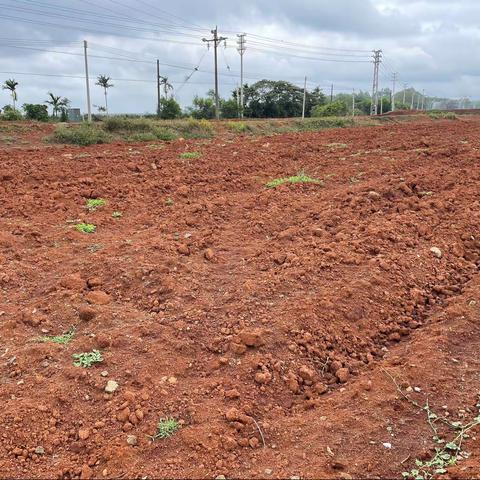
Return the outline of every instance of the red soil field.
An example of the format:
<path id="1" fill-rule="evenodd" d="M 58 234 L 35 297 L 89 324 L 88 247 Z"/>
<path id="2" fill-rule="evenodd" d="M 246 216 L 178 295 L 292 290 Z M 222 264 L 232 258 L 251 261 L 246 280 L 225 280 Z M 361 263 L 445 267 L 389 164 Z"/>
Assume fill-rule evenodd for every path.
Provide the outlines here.
<path id="1" fill-rule="evenodd" d="M 434 428 L 447 443 L 457 436 L 443 420 L 429 424 L 424 404 L 444 419 L 466 424 L 478 415 L 479 371 L 480 225 L 480 119 L 474 116 L 457 120 L 417 122 L 264 137 L 241 137 L 154 144 L 116 144 L 87 147 L 27 146 L 0 150 L 0 476 L 7 478 L 386 478 L 397 478 L 435 455 Z M 471 478 L 480 473 L 480 448 L 475 427 L 462 442 L 460 460 L 442 478 Z M 150 441 L 160 418 L 177 418 L 181 428 L 169 438 Z M 268 189 L 266 182 L 302 172 L 324 183 L 290 184 Z M 100 349 L 104 361 L 88 368 L 74 367 L 72 354 Z M 75 326 L 75 335 L 67 345 L 38 341 L 41 336 L 60 335 Z M 88 198 L 104 198 L 107 204 L 90 212 L 84 207 Z M 72 227 L 79 221 L 97 225 L 95 233 L 81 233 Z M 109 379 L 119 383 L 113 394 L 104 390 Z M 180 153 L 198 151 L 199 158 L 182 159 Z"/>

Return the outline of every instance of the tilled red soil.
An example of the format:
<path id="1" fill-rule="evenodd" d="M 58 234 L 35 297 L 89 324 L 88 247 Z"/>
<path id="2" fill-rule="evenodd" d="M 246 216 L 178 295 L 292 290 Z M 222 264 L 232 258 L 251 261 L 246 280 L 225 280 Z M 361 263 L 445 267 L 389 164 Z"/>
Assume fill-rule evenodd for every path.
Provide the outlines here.
<path id="1" fill-rule="evenodd" d="M 429 459 L 435 446 L 425 412 L 402 398 L 393 381 L 414 400 L 451 419 L 467 422 L 478 414 L 480 289 L 479 184 L 480 118 L 452 121 L 422 122 L 269 137 L 244 137 L 158 144 L 26 148 L 0 151 L 0 476 L 11 478 L 241 478 L 395 478 L 415 467 L 415 459 Z M 461 448 L 472 455 L 448 470 L 451 478 L 471 478 L 480 472 L 480 450 L 474 429 Z M 264 183 L 303 171 L 324 184 L 296 184 L 267 189 Z M 178 418 L 181 428 L 169 439 L 150 441 L 160 417 Z M 104 361 L 87 369 L 73 366 L 72 354 L 101 349 Z M 74 339 L 67 345 L 38 342 L 39 336 L 59 334 L 76 327 Z M 72 228 L 78 220 L 97 225 L 96 233 L 84 234 Z M 107 204 L 90 213 L 84 206 L 87 198 L 104 198 Z M 200 158 L 181 159 L 179 153 L 200 151 Z M 108 379 L 120 385 L 114 393 L 105 393 Z M 438 428 L 447 440 L 456 434 Z"/>

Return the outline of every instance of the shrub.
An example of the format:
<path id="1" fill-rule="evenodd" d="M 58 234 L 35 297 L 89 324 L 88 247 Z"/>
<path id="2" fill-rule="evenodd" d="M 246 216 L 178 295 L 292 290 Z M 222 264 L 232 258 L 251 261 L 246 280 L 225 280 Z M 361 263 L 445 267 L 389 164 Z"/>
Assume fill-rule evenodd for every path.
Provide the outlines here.
<path id="1" fill-rule="evenodd" d="M 341 128 L 354 125 L 354 120 L 351 118 L 345 118 L 328 117 L 324 118 L 308 118 L 304 120 L 296 120 L 295 124 L 300 130 L 305 131 L 314 131 L 329 128 Z"/>
<path id="2" fill-rule="evenodd" d="M 177 101 L 173 98 L 166 99 L 162 98 L 160 101 L 160 109 L 158 113 L 160 118 L 165 119 L 173 119 L 180 118 L 182 114 L 181 108 Z"/>
<path id="3" fill-rule="evenodd" d="M 73 144 L 82 146 L 86 146 L 94 144 L 99 144 L 108 143 L 113 138 L 101 129 L 93 125 L 87 124 L 81 124 L 83 125 L 73 127 L 61 126 L 57 127 L 53 134 L 46 139 L 53 143 L 58 143 Z"/>
<path id="4" fill-rule="evenodd" d="M 143 118 L 137 118 L 133 119 L 124 117 L 110 117 L 102 122 L 103 129 L 109 132 L 130 132 L 134 133 L 139 132 L 151 132 L 155 123 L 151 120 Z"/>
<path id="5" fill-rule="evenodd" d="M 23 104 L 22 108 L 25 112 L 25 118 L 29 120 L 35 120 L 44 122 L 48 121 L 48 110 L 46 105 L 38 104 Z"/>
<path id="6" fill-rule="evenodd" d="M 346 115 L 348 110 L 345 102 L 341 101 L 335 101 L 323 106 L 319 105 L 313 108 L 311 113 L 312 117 L 319 117 L 338 116 L 342 116 Z"/>
<path id="7" fill-rule="evenodd" d="M 171 141 L 176 139 L 177 135 L 171 130 L 167 128 L 160 127 L 156 127 L 154 131 L 154 132 L 156 139 L 163 141 Z"/>
<path id="8" fill-rule="evenodd" d="M 6 105 L 3 110 L 3 114 L 0 115 L 0 119 L 2 120 L 9 121 L 15 121 L 22 120 L 23 118 L 22 114 L 18 110 L 14 110 L 11 105 Z"/>

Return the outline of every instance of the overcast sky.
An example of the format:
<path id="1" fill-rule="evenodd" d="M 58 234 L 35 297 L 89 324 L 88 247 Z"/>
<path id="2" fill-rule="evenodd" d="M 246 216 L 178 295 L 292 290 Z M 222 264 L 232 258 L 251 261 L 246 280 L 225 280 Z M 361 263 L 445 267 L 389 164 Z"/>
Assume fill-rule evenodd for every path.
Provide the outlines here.
<path id="1" fill-rule="evenodd" d="M 220 93 L 227 97 L 239 82 L 240 57 L 236 49 L 237 33 L 246 32 L 247 49 L 244 56 L 245 82 L 251 83 L 262 78 L 288 80 L 301 85 L 306 74 L 309 88 L 319 85 L 327 92 L 333 82 L 336 91 L 370 90 L 373 68 L 370 59 L 372 49 L 382 49 L 384 57 L 381 70 L 380 87 L 392 87 L 391 74 L 398 71 L 398 90 L 405 83 L 434 96 L 479 98 L 480 62 L 478 44 L 480 37 L 480 2 L 475 0 L 244 0 L 237 2 L 221 0 L 177 0 L 173 2 L 154 0 L 0 0 L 0 45 L 2 81 L 13 76 L 19 83 L 18 92 L 19 104 L 45 101 L 48 90 L 71 99 L 72 105 L 86 110 L 82 40 L 89 41 L 89 62 L 93 105 L 103 105 L 103 92 L 95 83 L 96 74 L 112 76 L 114 85 L 108 92 L 111 112 L 154 112 L 156 103 L 156 58 L 161 62 L 161 75 L 167 76 L 177 99 L 183 106 L 188 105 L 195 94 L 203 95 L 213 84 L 213 52 L 201 39 L 210 36 L 210 29 L 218 25 L 219 34 L 229 38 L 219 48 Z M 0 106 L 9 102 L 8 91 L 0 92 Z M 24 75 L 20 73 L 40 74 L 52 76 Z"/>

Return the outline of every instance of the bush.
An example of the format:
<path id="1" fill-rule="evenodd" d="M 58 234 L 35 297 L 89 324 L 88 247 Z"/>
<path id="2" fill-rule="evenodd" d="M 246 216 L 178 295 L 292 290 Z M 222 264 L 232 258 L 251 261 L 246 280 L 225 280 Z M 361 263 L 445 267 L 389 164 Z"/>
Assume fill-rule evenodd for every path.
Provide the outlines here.
<path id="1" fill-rule="evenodd" d="M 449 112 L 433 111 L 428 113 L 428 116 L 432 119 L 447 119 L 454 120 L 458 118 L 456 114 L 453 112 Z"/>
<path id="2" fill-rule="evenodd" d="M 48 121 L 48 110 L 46 105 L 38 104 L 24 104 L 22 107 L 25 112 L 25 118 L 29 120 L 35 120 L 44 122 Z"/>
<path id="3" fill-rule="evenodd" d="M 112 138 L 111 136 L 101 129 L 92 125 L 87 124 L 83 124 L 78 127 L 67 127 L 63 126 L 57 127 L 53 134 L 49 137 L 47 137 L 47 140 L 53 143 L 58 143 L 73 144 L 82 146 L 86 146 L 96 144 L 108 143 Z"/>
<path id="4" fill-rule="evenodd" d="M 186 138 L 208 138 L 212 136 L 214 132 L 214 127 L 208 120 L 204 119 L 199 119 L 189 118 L 185 120 L 172 121 L 168 124 L 172 129 L 172 130 L 176 131 L 181 135 Z"/>
<path id="5" fill-rule="evenodd" d="M 180 118 L 182 114 L 181 108 L 177 101 L 173 98 L 166 99 L 162 98 L 160 101 L 160 109 L 158 113 L 161 119 L 173 119 Z"/>
<path id="6" fill-rule="evenodd" d="M 13 109 L 11 105 L 6 105 L 5 107 L 4 105 L 3 113 L 0 117 L 1 120 L 10 121 L 15 121 L 22 120 L 23 118 L 22 113 L 18 111 Z"/>
<path id="7" fill-rule="evenodd" d="M 318 105 L 312 109 L 311 116 L 314 117 L 342 116 L 346 115 L 348 110 L 346 103 L 342 101 L 336 101 L 322 106 Z"/>
<path id="8" fill-rule="evenodd" d="M 144 119 L 145 118 L 132 119 L 124 117 L 111 117 L 103 121 L 102 125 L 105 130 L 109 132 L 151 132 L 153 128 L 154 124 L 152 120 Z"/>

